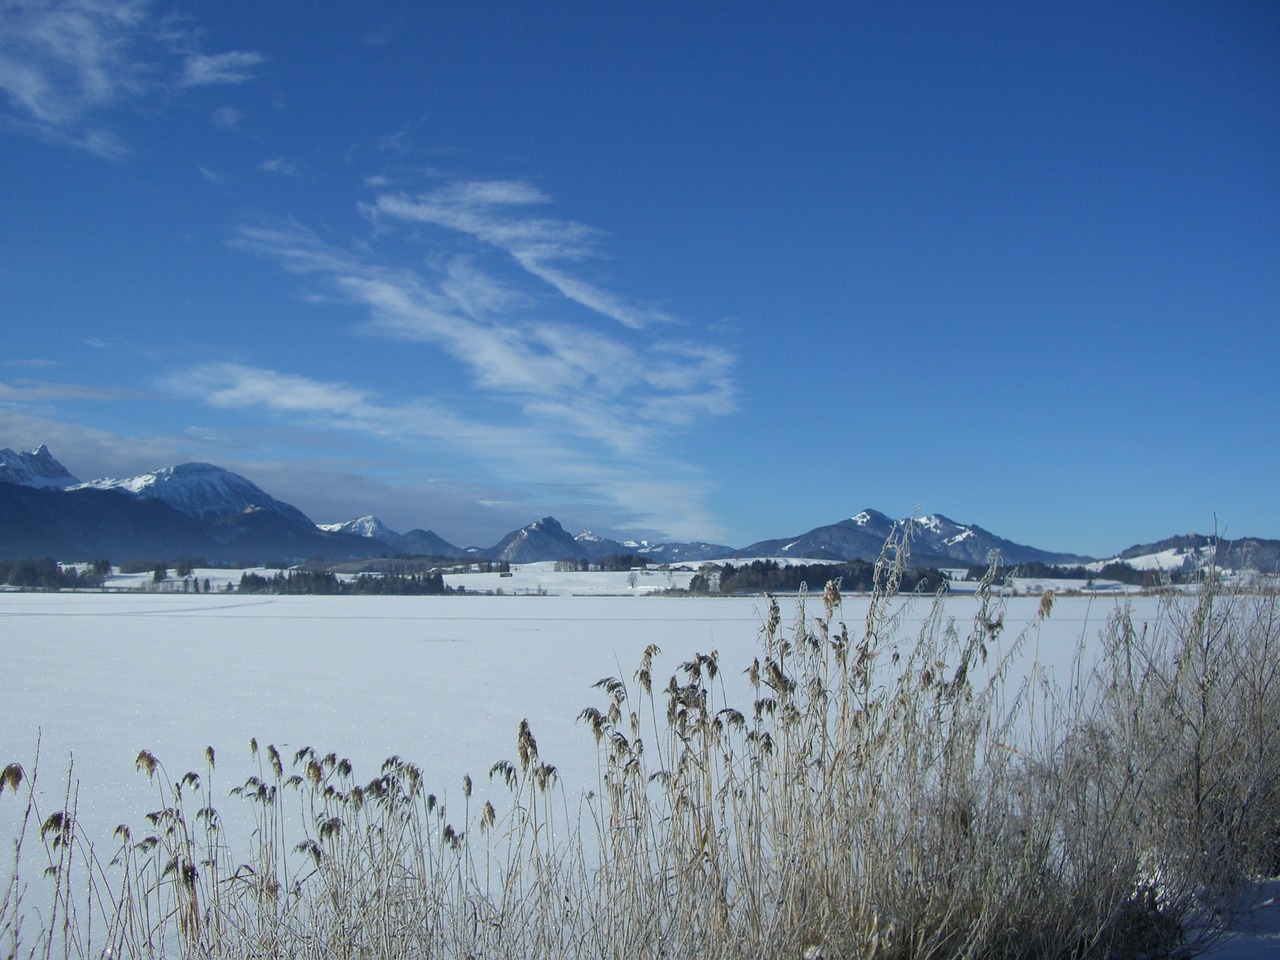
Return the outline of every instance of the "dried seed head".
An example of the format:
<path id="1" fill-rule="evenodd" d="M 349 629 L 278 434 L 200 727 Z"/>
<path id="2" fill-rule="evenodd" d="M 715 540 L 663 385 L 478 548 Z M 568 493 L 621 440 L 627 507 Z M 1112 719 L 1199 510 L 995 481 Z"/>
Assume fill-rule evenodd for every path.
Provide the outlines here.
<path id="1" fill-rule="evenodd" d="M 557 776 L 557 770 L 555 766 L 544 763 L 540 763 L 535 770 L 535 779 L 537 787 L 540 791 L 545 792 L 548 786 L 554 783 Z"/>
<path id="2" fill-rule="evenodd" d="M 0 774 L 0 793 L 3 793 L 6 786 L 15 792 L 25 776 L 25 772 L 23 768 L 20 764 L 15 762 L 7 765 Z"/>
<path id="3" fill-rule="evenodd" d="M 472 786 L 473 788 L 472 780 L 469 774 L 464 774 L 462 781 L 464 796 L 469 799 L 472 794 Z"/>
<path id="4" fill-rule="evenodd" d="M 501 774 L 508 789 L 512 788 L 517 779 L 517 774 L 514 766 L 508 761 L 503 760 L 496 763 L 492 766 L 489 772 L 490 781 L 494 778 L 495 774 Z"/>
<path id="5" fill-rule="evenodd" d="M 54 846 L 58 845 L 60 840 L 64 840 L 70 831 L 71 817 L 64 811 L 57 811 L 49 816 L 40 827 L 40 835 L 43 840 L 50 834 L 54 834 Z"/>
<path id="6" fill-rule="evenodd" d="M 283 768 L 280 755 L 273 743 L 267 747 L 269 760 L 273 773 L 276 778 L 282 777 L 283 773 Z"/>
<path id="7" fill-rule="evenodd" d="M 836 607 L 841 604 L 841 595 L 839 589 L 840 579 L 827 581 L 824 591 L 823 602 L 828 620 L 830 620 Z"/>
<path id="8" fill-rule="evenodd" d="M 589 722 L 592 728 L 593 734 L 597 743 L 599 743 L 603 736 L 606 724 L 605 716 L 596 708 L 592 707 L 586 707 L 579 715 L 579 720 Z"/>
<path id="9" fill-rule="evenodd" d="M 1044 619 L 1050 616 L 1055 599 L 1055 595 L 1053 589 L 1047 589 L 1041 596 L 1039 605 L 1038 614 L 1038 619 Z"/>
<path id="10" fill-rule="evenodd" d="M 154 754 L 150 750 L 143 749 L 138 754 L 135 763 L 135 768 L 145 773 L 150 780 L 154 775 L 158 762 Z"/>
<path id="11" fill-rule="evenodd" d="M 537 745 L 526 718 L 521 721 L 518 730 L 517 745 L 518 753 L 522 769 L 527 772 L 531 764 L 536 763 L 538 756 Z"/>

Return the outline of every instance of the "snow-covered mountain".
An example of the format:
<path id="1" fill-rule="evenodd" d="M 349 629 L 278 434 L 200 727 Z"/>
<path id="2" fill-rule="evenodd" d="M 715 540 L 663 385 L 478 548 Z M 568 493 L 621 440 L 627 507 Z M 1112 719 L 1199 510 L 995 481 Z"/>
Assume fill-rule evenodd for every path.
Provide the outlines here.
<path id="1" fill-rule="evenodd" d="M 698 541 L 692 542 L 655 542 L 631 539 L 620 541 L 600 536 L 589 531 L 585 531 L 574 538 L 582 550 L 582 554 L 592 560 L 604 557 L 634 555 L 642 557 L 654 564 L 695 563 L 732 556 L 735 550 L 729 546 Z"/>
<path id="2" fill-rule="evenodd" d="M 342 559 L 376 555 L 369 540 L 320 530 L 297 508 L 272 497 L 243 477 L 210 464 L 188 463 L 121 480 L 108 479 L 79 484 L 43 446 L 29 455 L 3 455 L 8 469 L 0 480 L 0 558 L 13 559 L 48 556 L 69 560 L 113 559 L 117 561 L 201 558 L 215 562 L 292 562 L 311 557 Z"/>
<path id="3" fill-rule="evenodd" d="M 517 563 L 585 557 L 589 555 L 587 549 L 563 529 L 559 522 L 553 517 L 545 517 L 540 520 L 507 534 L 498 544 L 483 553 L 487 558 Z"/>
<path id="4" fill-rule="evenodd" d="M 26 454 L 8 448 L 0 449 L 0 482 L 7 482 L 35 488 L 65 488 L 80 483 L 60 462 L 53 458 L 47 446 L 42 445 Z"/>
<path id="5" fill-rule="evenodd" d="M 320 529 L 328 532 L 349 534 L 379 540 L 389 543 L 400 536 L 378 518 L 370 514 L 356 519 L 340 523 L 316 524 Z"/>
<path id="6" fill-rule="evenodd" d="M 193 462 L 164 468 L 125 479 L 106 478 L 76 485 L 67 489 L 117 490 L 142 499 L 158 500 L 187 515 L 202 520 L 223 520 L 254 510 L 266 510 L 280 515 L 294 523 L 307 526 L 314 524 L 296 507 L 272 497 L 246 478 L 213 464 Z"/>
<path id="7" fill-rule="evenodd" d="M 343 533 L 366 538 L 383 543 L 398 553 L 432 557 L 461 558 L 469 552 L 455 546 L 431 531 L 416 528 L 404 534 L 397 533 L 375 516 L 364 516 L 351 521 L 318 525 L 321 530 L 334 533 Z"/>
<path id="8" fill-rule="evenodd" d="M 1110 563 L 1123 563 L 1135 569 L 1147 571 L 1160 571 L 1167 574 L 1190 574 L 1202 569 L 1212 563 L 1221 570 L 1243 571 L 1250 570 L 1273 574 L 1280 571 L 1280 541 L 1246 537 L 1232 540 L 1213 536 L 1190 533 L 1147 544 L 1132 546 L 1111 559 L 1097 561 L 1087 565 L 1088 569 L 1098 571 Z"/>
<path id="9" fill-rule="evenodd" d="M 186 463 L 127 478 L 78 482 L 44 445 L 28 453 L 0 449 L 0 556 L 17 558 L 55 554 L 62 558 L 205 556 L 218 559 L 331 557 L 335 559 L 376 556 L 391 552 L 424 556 L 500 560 L 516 563 L 636 554 L 654 563 L 695 563 L 712 560 L 766 557 L 825 560 L 875 560 L 890 533 L 909 523 L 912 566 L 966 566 L 984 564 L 993 549 L 1010 565 L 1037 562 L 1070 566 L 1109 562 L 1017 544 L 971 524 L 960 524 L 940 514 L 897 520 L 871 509 L 793 537 L 760 541 L 739 550 L 719 544 L 615 540 L 588 532 L 573 537 L 551 516 L 511 532 L 491 548 L 458 548 L 427 529 L 398 534 L 373 516 L 317 527 L 297 508 L 273 497 L 242 476 L 208 463 Z M 1214 548 L 1220 568 L 1275 573 L 1280 567 L 1280 541 L 1251 538 L 1228 540 L 1191 534 L 1127 549 L 1113 558 L 1141 569 L 1175 570 L 1203 563 Z"/>
<path id="10" fill-rule="evenodd" d="M 940 514 L 895 520 L 880 512 L 867 508 L 845 520 L 811 530 L 798 536 L 757 542 L 736 552 L 737 557 L 788 557 L 835 560 L 876 560 L 891 532 L 909 525 L 911 558 L 914 565 L 931 566 L 964 566 L 985 564 L 991 551 L 996 550 L 1007 565 L 1040 560 L 1048 564 L 1081 563 L 1091 559 L 1070 554 L 1050 552 L 1012 542 L 994 535 L 976 525 L 962 525 Z"/>

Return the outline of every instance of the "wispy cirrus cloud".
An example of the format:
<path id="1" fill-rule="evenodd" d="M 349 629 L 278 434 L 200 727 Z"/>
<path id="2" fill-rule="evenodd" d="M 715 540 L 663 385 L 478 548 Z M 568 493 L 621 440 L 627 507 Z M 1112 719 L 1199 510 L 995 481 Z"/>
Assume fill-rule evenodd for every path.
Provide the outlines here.
<path id="1" fill-rule="evenodd" d="M 207 56 L 194 49 L 194 35 L 160 16 L 150 0 L 65 0 L 61 2 L 32 1 L 0 3 L 0 90 L 9 105 L 2 120 L 12 129 L 51 142 L 72 146 L 112 159 L 128 153 L 126 144 L 105 120 L 112 107 L 179 87 L 247 81 L 263 59 L 260 54 L 243 50 Z"/>
<path id="2" fill-rule="evenodd" d="M 231 106 L 222 106 L 213 111 L 212 118 L 213 125 L 221 129 L 230 131 L 236 129 L 243 118 L 243 112 Z"/>
<path id="3" fill-rule="evenodd" d="M 494 277 L 465 256 L 451 255 L 434 268 L 393 267 L 366 255 L 335 248 L 298 224 L 277 222 L 240 227 L 232 242 L 243 249 L 278 260 L 290 271 L 319 277 L 333 291 L 370 311 L 365 329 L 382 336 L 437 346 L 470 373 L 476 387 L 524 403 L 525 412 L 557 410 L 557 400 L 575 411 L 563 424 L 580 421 L 609 425 L 603 436 L 598 426 L 582 433 L 596 440 L 614 438 L 628 449 L 636 447 L 628 438 L 686 425 L 695 418 L 728 413 L 733 409 L 732 354 L 724 347 L 666 335 L 654 336 L 638 331 L 601 331 L 589 323 L 544 318 L 546 308 L 535 292 Z"/>
<path id="4" fill-rule="evenodd" d="M 0 402 L 23 403 L 44 403 L 71 400 L 84 400 L 107 401 L 150 399 L 155 396 L 150 392 L 127 388 L 101 388 L 82 385 L 23 379 L 0 383 Z"/>
<path id="5" fill-rule="evenodd" d="M 427 422 L 430 436 L 498 467 L 508 475 L 569 480 L 627 516 L 652 518 L 666 512 L 668 527 L 688 528 L 673 513 L 695 514 L 704 531 L 713 528 L 702 505 L 709 486 L 696 468 L 666 453 L 670 435 L 734 409 L 733 353 L 706 335 L 569 273 L 570 265 L 598 256 L 603 234 L 589 227 L 539 214 L 551 201 L 540 189 L 521 181 L 455 183 L 407 203 L 400 195 L 383 195 L 364 207 L 376 228 L 369 238 L 341 248 L 294 221 L 261 221 L 240 226 L 231 239 L 232 246 L 271 260 L 308 280 L 310 293 L 358 307 L 365 313 L 357 331 L 432 349 L 471 383 L 468 414 L 463 417 L 441 396 L 378 403 L 356 388 L 331 383 L 317 393 L 314 383 L 277 372 L 263 379 L 231 368 L 204 369 L 182 378 L 211 404 L 253 405 L 281 416 L 318 418 L 330 427 L 420 437 Z M 660 503 L 627 502 L 652 487 L 622 481 L 655 472 L 671 478 Z M 561 275 L 547 279 L 550 262 Z"/>
<path id="6" fill-rule="evenodd" d="M 259 165 L 259 169 L 264 172 L 274 173 L 286 176 L 293 176 L 297 171 L 297 167 L 295 163 L 282 157 L 273 157 L 263 161 Z"/>
<path id="7" fill-rule="evenodd" d="M 265 62 L 265 57 L 259 53 L 247 51 L 233 51 L 214 55 L 191 54 L 186 57 L 178 85 L 186 87 L 244 83 L 254 78 L 256 68 Z"/>
<path id="8" fill-rule="evenodd" d="M 550 198 L 533 185 L 523 181 L 467 181 L 415 195 L 391 194 L 380 196 L 371 208 L 379 216 L 415 223 L 431 224 L 463 233 L 506 253 L 526 272 L 550 285 L 565 297 L 597 313 L 637 330 L 655 323 L 670 323 L 673 318 L 662 310 L 636 305 L 570 273 L 564 266 L 595 257 L 603 233 L 580 223 L 552 218 L 527 216 L 523 208 L 550 203 Z"/>

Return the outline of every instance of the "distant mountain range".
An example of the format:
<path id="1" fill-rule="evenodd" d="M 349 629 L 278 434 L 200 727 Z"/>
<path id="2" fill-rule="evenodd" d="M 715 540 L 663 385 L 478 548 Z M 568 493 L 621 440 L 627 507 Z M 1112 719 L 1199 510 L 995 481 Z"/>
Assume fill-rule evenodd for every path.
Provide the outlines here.
<path id="1" fill-rule="evenodd" d="M 448 559 L 494 560 L 522 563 L 573 558 L 592 560 L 612 555 L 639 555 L 654 563 L 691 563 L 768 557 L 840 561 L 876 559 L 891 532 L 909 522 L 913 566 L 954 567 L 984 564 L 993 550 L 1008 564 L 1099 565 L 1106 561 L 1014 543 L 974 525 L 963 525 L 938 514 L 898 521 L 871 509 L 794 536 L 761 541 L 742 548 L 703 542 L 616 541 L 587 532 L 572 536 L 551 516 L 511 532 L 490 548 L 454 546 L 430 530 L 415 529 L 401 535 L 370 515 L 342 523 L 317 525 L 297 508 L 271 496 L 246 478 L 209 463 L 186 463 L 123 479 L 103 479 L 81 483 L 43 446 L 28 453 L 0 449 L 0 560 L 50 556 L 65 560 L 122 560 L 201 558 L 214 562 L 279 563 L 310 559 L 344 560 L 407 554 Z M 1273 572 L 1280 567 L 1280 541 L 1249 538 L 1218 542 L 1220 564 Z M 1114 558 L 1138 563 L 1177 562 L 1203 554 L 1213 539 L 1193 534 L 1130 548 Z"/>

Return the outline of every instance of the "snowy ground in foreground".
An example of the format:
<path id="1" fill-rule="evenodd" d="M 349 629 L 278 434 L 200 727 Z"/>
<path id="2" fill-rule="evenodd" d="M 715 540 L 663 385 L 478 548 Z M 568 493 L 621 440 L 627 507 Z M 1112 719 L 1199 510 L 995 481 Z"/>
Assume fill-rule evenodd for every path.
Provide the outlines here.
<path id="1" fill-rule="evenodd" d="M 275 597 L 169 593 L 69 594 L 0 594 L 0 670 L 7 682 L 0 704 L 0 763 L 30 762 L 38 734 L 42 739 L 41 772 L 45 812 L 61 804 L 61 778 L 72 754 L 81 795 L 81 820 L 90 835 L 107 845 L 117 823 L 138 824 L 159 798 L 133 766 L 138 749 L 151 749 L 175 777 L 200 768 L 207 744 L 219 752 L 212 799 L 233 823 L 236 803 L 227 792 L 254 771 L 246 748 L 250 738 L 277 745 L 286 759 L 305 744 L 351 758 L 359 779 L 371 779 L 385 757 L 397 754 L 422 766 L 428 788 L 458 804 L 464 772 L 475 777 L 479 797 L 491 789 L 485 775 L 495 760 L 515 758 L 515 733 L 521 718 L 528 718 L 544 759 L 560 768 L 562 785 L 571 800 L 595 785 L 595 746 L 589 731 L 575 720 L 582 707 L 604 703 L 592 684 L 605 675 L 630 679 L 645 645 L 655 642 L 664 650 L 654 672 L 663 679 L 694 653 L 718 650 L 728 699 L 739 705 L 748 700 L 742 671 L 756 653 L 764 598 L 675 598 L 627 596 Z M 1063 676 L 1078 642 L 1093 643 L 1116 601 L 1102 598 L 1059 598 L 1050 618 L 1030 638 L 1025 652 Z M 1280 948 L 1280 920 L 1274 901 L 1255 912 L 1256 931 L 1244 930 L 1215 949 L 1218 960 L 1251 960 Z M 489 576 L 512 593 L 554 580 L 570 595 L 576 575 L 537 571 L 526 578 Z M 1006 639 L 1034 621 L 1037 597 L 1011 599 L 1006 620 Z M 954 597 L 945 606 L 963 630 L 974 613 L 973 598 Z M 865 614 L 866 599 L 847 598 L 842 616 L 854 633 Z M 12 837 L 18 805 L 0 797 L 0 836 Z M 901 636 L 909 641 L 929 606 L 918 601 Z M 1132 599 L 1138 619 L 1155 617 L 1156 600 Z M 782 600 L 784 625 L 794 619 L 795 600 Z M 626 574 L 589 576 L 615 577 L 623 595 L 631 590 Z M 816 597 L 808 612 L 822 612 Z"/>
<path id="2" fill-rule="evenodd" d="M 595 785 L 594 740 L 576 718 L 583 707 L 604 701 L 591 684 L 605 676 L 631 677 L 647 643 L 663 648 L 655 672 L 663 678 L 696 652 L 719 651 L 732 702 L 746 705 L 744 670 L 755 654 L 766 600 L 759 598 L 687 598 L 586 596 L 286 597 L 156 593 L 0 594 L 0 661 L 9 683 L 0 704 L 0 760 L 29 760 L 39 731 L 43 737 L 41 772 L 51 782 L 74 752 L 85 823 L 97 821 L 107 837 L 121 819 L 151 809 L 155 799 L 132 767 L 141 748 L 156 752 L 174 777 L 199 766 L 206 744 L 216 747 L 221 776 L 247 777 L 249 738 L 276 744 L 287 757 L 304 745 L 348 756 L 361 777 L 373 778 L 382 760 L 394 753 L 420 764 L 436 792 L 451 793 L 466 772 L 480 782 L 495 761 L 513 758 L 519 721 L 528 717 L 545 760 L 558 766 L 571 797 Z M 1113 600 L 1061 599 L 1038 641 L 1040 657 L 1064 665 L 1082 636 L 1096 636 Z M 1011 600 L 1008 635 L 1035 617 L 1036 598 Z M 866 599 L 849 598 L 843 616 L 855 631 L 865 615 Z M 974 600 L 954 597 L 946 605 L 961 622 L 971 618 Z M 794 618 L 795 600 L 783 600 L 785 624 Z M 923 619 L 929 604 L 918 602 L 914 619 Z"/>

